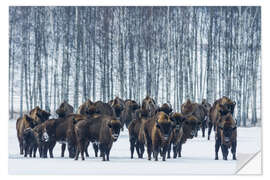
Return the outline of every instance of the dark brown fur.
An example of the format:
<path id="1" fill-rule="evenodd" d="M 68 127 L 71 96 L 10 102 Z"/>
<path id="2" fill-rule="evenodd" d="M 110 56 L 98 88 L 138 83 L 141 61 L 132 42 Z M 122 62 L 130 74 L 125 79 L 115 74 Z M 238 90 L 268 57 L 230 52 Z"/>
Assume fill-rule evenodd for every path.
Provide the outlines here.
<path id="1" fill-rule="evenodd" d="M 33 118 L 37 123 L 38 124 L 39 124 L 49 119 L 49 116 L 52 115 L 48 112 L 41 109 L 39 108 L 41 107 L 37 106 L 35 108 L 31 110 L 29 114 L 31 118 Z"/>
<path id="2" fill-rule="evenodd" d="M 161 156 L 162 154 L 163 161 L 165 161 L 167 149 L 169 144 L 169 138 L 173 129 L 173 124 L 169 117 L 166 113 L 162 112 L 158 112 L 155 116 L 152 117 L 144 123 L 144 135 L 147 146 L 148 160 L 151 160 L 151 154 L 153 151 L 153 155 L 156 161 L 158 160 L 158 154 L 161 150 Z"/>
<path id="3" fill-rule="evenodd" d="M 126 100 L 125 103 L 125 108 L 122 112 L 120 118 L 120 120 L 123 128 L 124 124 L 125 124 L 128 129 L 129 123 L 134 119 L 135 113 L 136 110 L 139 109 L 139 106 L 137 102 L 133 100 Z"/>
<path id="4" fill-rule="evenodd" d="M 23 154 L 24 151 L 23 150 L 24 145 L 23 144 L 23 134 L 25 130 L 25 129 L 30 128 L 34 128 L 37 124 L 37 123 L 34 119 L 29 116 L 25 114 L 24 113 L 23 117 L 18 118 L 16 123 L 17 137 L 19 142 L 20 154 Z"/>
<path id="5" fill-rule="evenodd" d="M 218 160 L 218 152 L 221 145 L 221 147 L 224 161 L 225 160 L 227 160 L 228 153 L 228 149 L 231 148 L 231 152 L 233 156 L 233 160 L 236 160 L 236 154 L 237 138 L 237 134 L 236 123 L 234 119 L 233 118 L 231 113 L 227 113 L 226 115 L 221 116 L 221 117 L 218 123 L 217 121 L 216 128 L 216 134 L 215 153 L 215 159 Z"/>
<path id="6" fill-rule="evenodd" d="M 116 97 L 116 98 L 108 102 L 109 105 L 114 109 L 116 117 L 119 118 L 120 118 L 121 113 L 124 109 L 125 108 L 125 104 L 123 100 L 118 97 Z"/>
<path id="7" fill-rule="evenodd" d="M 210 109 L 209 114 L 208 132 L 208 140 L 210 139 L 211 131 L 214 124 L 214 131 L 216 127 L 215 126 L 216 123 L 220 118 L 222 114 L 219 112 L 223 112 L 224 114 L 224 115 L 229 112 L 233 115 L 234 111 L 234 106 L 235 108 L 236 103 L 228 98 L 229 97 L 223 96 L 223 97 L 215 101 L 213 105 Z"/>
<path id="8" fill-rule="evenodd" d="M 169 115 L 173 110 L 171 105 L 168 103 L 164 103 L 158 110 L 158 111 L 162 111 Z"/>
<path id="9" fill-rule="evenodd" d="M 142 101 L 142 108 L 143 110 L 147 110 L 148 112 L 148 117 L 154 116 L 156 114 L 158 107 L 154 99 L 149 96 L 145 96 L 147 97 Z"/>
<path id="10" fill-rule="evenodd" d="M 64 102 L 63 101 L 57 110 L 56 109 L 56 113 L 57 113 L 59 118 L 63 118 L 70 114 L 72 114 L 74 110 L 74 108 L 69 104 L 65 101 Z"/>
<path id="11" fill-rule="evenodd" d="M 88 141 L 92 142 L 96 141 L 100 143 L 100 148 L 101 154 L 103 158 L 103 161 L 105 161 L 105 154 L 107 162 L 109 160 L 109 156 L 110 150 L 114 141 L 116 141 L 120 132 L 121 125 L 120 121 L 111 116 L 104 115 L 100 115 L 88 119 L 86 120 L 79 121 L 79 122 L 75 124 L 75 131 L 77 143 L 76 155 L 75 160 L 77 160 L 80 152 L 81 154 L 82 160 L 84 160 L 84 150 Z"/>
<path id="12" fill-rule="evenodd" d="M 96 109 L 93 102 L 89 99 L 87 101 L 80 106 L 79 107 L 77 113 L 83 115 L 91 115 L 95 113 L 96 113 Z"/>
<path id="13" fill-rule="evenodd" d="M 192 139 L 196 134 L 198 125 L 202 124 L 201 123 L 195 116 L 191 115 L 187 115 L 186 117 L 185 115 L 185 119 L 180 130 L 180 143 L 178 149 L 178 157 L 181 157 L 182 146 L 187 140 L 188 139 Z"/>
<path id="14" fill-rule="evenodd" d="M 131 122 L 128 127 L 129 135 L 130 146 L 131 154 L 131 160 L 133 157 L 134 149 L 135 147 L 138 155 L 138 158 L 143 158 L 144 148 L 144 141 L 140 141 L 139 139 L 140 129 L 142 128 L 142 124 L 147 120 L 147 114 L 141 109 L 137 109 L 135 112 L 135 116 L 133 120 Z"/>

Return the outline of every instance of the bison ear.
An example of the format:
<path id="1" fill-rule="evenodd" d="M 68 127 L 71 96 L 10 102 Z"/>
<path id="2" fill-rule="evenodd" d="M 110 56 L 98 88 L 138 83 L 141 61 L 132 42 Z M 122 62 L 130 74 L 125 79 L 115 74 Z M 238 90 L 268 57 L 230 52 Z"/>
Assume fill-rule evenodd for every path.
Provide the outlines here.
<path id="1" fill-rule="evenodd" d="M 32 118 L 25 114 L 24 116 L 25 116 L 26 121 L 31 122 L 32 122 Z"/>
<path id="2" fill-rule="evenodd" d="M 109 129 L 110 128 L 112 128 L 112 126 L 110 122 L 108 124 Z"/>

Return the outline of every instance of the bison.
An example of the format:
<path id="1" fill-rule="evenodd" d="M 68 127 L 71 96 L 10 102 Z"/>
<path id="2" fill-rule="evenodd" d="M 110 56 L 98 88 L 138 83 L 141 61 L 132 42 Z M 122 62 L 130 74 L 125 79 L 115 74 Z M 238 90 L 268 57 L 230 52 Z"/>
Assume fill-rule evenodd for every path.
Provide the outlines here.
<path id="1" fill-rule="evenodd" d="M 141 109 L 137 109 L 135 112 L 135 116 L 133 120 L 131 122 L 128 127 L 129 135 L 130 147 L 131 155 L 131 159 L 133 158 L 134 150 L 135 147 L 138 155 L 138 158 L 143 158 L 144 149 L 144 145 L 143 141 L 140 141 L 139 138 L 140 131 L 142 127 L 142 125 L 147 119 L 147 112 Z"/>
<path id="2" fill-rule="evenodd" d="M 139 106 L 137 102 L 133 100 L 128 99 L 128 100 L 125 101 L 125 108 L 122 112 L 120 118 L 120 120 L 123 128 L 124 124 L 125 124 L 127 128 L 134 117 L 134 114 L 137 109 L 139 109 Z"/>
<path id="3" fill-rule="evenodd" d="M 231 148 L 231 152 L 233 156 L 233 160 L 236 160 L 236 156 L 237 136 L 237 129 L 235 120 L 233 118 L 231 113 L 230 112 L 225 115 L 221 116 L 219 120 L 216 125 L 216 135 L 215 140 L 216 138 L 215 145 L 215 160 L 218 160 L 218 152 L 221 145 L 221 147 L 223 156 L 223 160 L 227 160 L 228 153 L 228 149 Z"/>
<path id="4" fill-rule="evenodd" d="M 93 102 L 89 99 L 87 101 L 80 106 L 79 107 L 77 113 L 83 115 L 91 115 L 95 113 L 96 113 L 96 109 Z"/>
<path id="5" fill-rule="evenodd" d="M 125 102 L 121 99 L 118 97 L 116 97 L 116 98 L 108 102 L 108 103 L 114 110 L 115 114 L 118 119 L 120 119 L 121 112 L 124 110 L 125 106 Z"/>
<path id="6" fill-rule="evenodd" d="M 74 108 L 69 104 L 65 101 L 63 102 L 62 102 L 56 111 L 56 114 L 57 112 L 59 118 L 63 118 L 70 114 L 72 114 L 74 112 Z"/>
<path id="7" fill-rule="evenodd" d="M 23 143 L 24 137 L 24 133 L 25 129 L 33 128 L 37 125 L 37 121 L 36 121 L 32 118 L 29 116 L 25 114 L 23 116 L 17 119 L 16 123 L 17 137 L 19 142 L 20 154 L 22 155 L 24 151 L 23 152 L 24 146 L 24 141 Z"/>
<path id="8" fill-rule="evenodd" d="M 164 103 L 160 108 L 159 106 L 158 111 L 162 111 L 169 115 L 173 110 L 171 104 L 169 103 Z"/>
<path id="9" fill-rule="evenodd" d="M 221 111 L 225 111 L 227 110 L 229 112 L 233 115 L 235 106 L 236 105 L 235 101 L 230 100 L 228 97 L 224 96 L 223 97 L 215 101 L 213 105 L 210 109 L 209 114 L 208 131 L 208 140 L 210 140 L 210 137 L 213 125 L 214 125 L 214 130 L 216 129 L 215 125 L 217 120 L 219 119 L 221 115 L 220 113 Z"/>
<path id="10" fill-rule="evenodd" d="M 200 126 L 197 127 L 197 131 L 195 137 L 197 137 L 197 133 L 201 125 L 202 131 L 202 137 L 205 137 L 206 122 L 208 115 L 208 110 L 204 107 L 206 106 L 196 103 L 192 103 L 188 98 L 187 102 L 181 105 L 181 111 L 183 114 L 184 115 L 194 115 L 201 123 L 200 122 Z"/>
<path id="11" fill-rule="evenodd" d="M 148 112 L 148 116 L 151 117 L 155 115 L 157 111 L 158 107 L 154 99 L 153 100 L 150 96 L 146 96 L 146 97 L 142 102 L 142 108 L 143 110 L 147 110 Z"/>
<path id="12" fill-rule="evenodd" d="M 85 159 L 84 154 L 86 146 L 89 141 L 93 142 L 97 142 L 100 144 L 100 148 L 101 154 L 103 158 L 103 161 L 105 161 L 105 157 L 106 155 L 106 160 L 109 161 L 109 156 L 112 145 L 118 138 L 120 133 L 121 124 L 119 120 L 118 120 L 114 117 L 106 115 L 99 115 L 88 119 L 80 121 L 75 124 L 75 132 L 77 144 L 75 160 L 78 160 L 79 153 L 81 153 L 81 157 L 83 161 Z"/>
<path id="13" fill-rule="evenodd" d="M 169 145 L 169 138 L 173 129 L 173 122 L 172 122 L 167 114 L 161 111 L 162 112 L 158 112 L 152 117 L 144 123 L 144 135 L 147 146 L 148 160 L 151 160 L 151 155 L 153 151 L 153 156 L 157 162 L 158 158 L 158 153 L 161 152 L 162 160 L 165 161 L 167 149 Z"/>
<path id="14" fill-rule="evenodd" d="M 50 115 L 51 115 L 50 113 L 39 108 L 41 107 L 37 106 L 35 108 L 31 110 L 29 114 L 31 118 L 33 118 L 37 123 L 38 124 L 39 124 L 49 119 Z"/>
<path id="15" fill-rule="evenodd" d="M 180 130 L 180 140 L 181 138 L 179 145 L 177 149 L 178 149 L 178 157 L 181 157 L 182 146 L 187 140 L 188 139 L 192 139 L 196 134 L 198 125 L 202 124 L 201 123 L 196 117 L 197 116 L 192 115 L 188 115 L 184 117 L 184 122 L 183 120 L 182 126 Z"/>
<path id="16" fill-rule="evenodd" d="M 173 146 L 173 158 L 175 158 L 177 157 L 178 149 L 179 147 L 182 134 L 181 133 L 182 123 L 184 122 L 185 118 L 182 113 L 174 113 L 170 115 L 170 119 L 174 122 L 175 126 L 172 133 L 171 134 L 169 142 L 170 142 L 168 149 L 167 159 L 168 158 L 170 158 L 171 146 L 172 144 Z"/>

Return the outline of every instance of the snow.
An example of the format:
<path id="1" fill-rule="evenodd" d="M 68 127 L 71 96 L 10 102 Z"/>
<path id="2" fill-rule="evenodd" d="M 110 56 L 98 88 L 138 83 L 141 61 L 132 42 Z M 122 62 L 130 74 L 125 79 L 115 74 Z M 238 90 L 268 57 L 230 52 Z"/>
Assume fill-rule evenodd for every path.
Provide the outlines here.
<path id="1" fill-rule="evenodd" d="M 48 174 L 70 175 L 74 174 L 79 175 L 173 175 L 196 174 L 234 174 L 236 171 L 237 163 L 241 162 L 240 155 L 237 161 L 232 160 L 231 154 L 229 154 L 228 161 L 221 160 L 223 155 L 219 152 L 219 160 L 214 160 L 214 133 L 212 133 L 210 141 L 201 137 L 201 131 L 198 137 L 187 141 L 187 143 L 183 145 L 182 156 L 181 158 L 173 159 L 167 159 L 164 163 L 160 157 L 158 162 L 154 161 L 155 160 L 148 161 L 146 151 L 144 154 L 144 159 L 138 159 L 135 151 L 135 158 L 130 160 L 130 154 L 127 128 L 124 132 L 122 132 L 117 142 L 114 143 L 112 148 L 109 162 L 102 162 L 100 157 L 95 158 L 93 149 L 91 145 L 88 147 L 90 157 L 83 161 L 80 159 L 77 161 L 68 158 L 68 152 L 65 153 L 65 158 L 60 158 L 61 145 L 57 144 L 54 150 L 54 154 L 55 158 L 42 159 L 40 158 L 24 158 L 23 155 L 19 155 L 19 147 L 16 132 L 16 120 L 9 120 L 8 142 L 9 153 L 8 166 L 9 174 L 31 174 L 35 175 Z M 251 128 L 238 128 L 238 141 L 237 154 L 253 154 L 257 152 L 261 149 L 261 127 L 253 127 Z"/>

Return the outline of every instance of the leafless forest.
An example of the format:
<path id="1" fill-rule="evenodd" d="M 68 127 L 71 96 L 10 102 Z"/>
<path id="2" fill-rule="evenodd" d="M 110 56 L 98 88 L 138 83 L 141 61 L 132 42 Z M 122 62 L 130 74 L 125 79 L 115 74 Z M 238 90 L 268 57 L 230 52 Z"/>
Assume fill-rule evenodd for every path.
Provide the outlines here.
<path id="1" fill-rule="evenodd" d="M 107 102 L 117 96 L 126 99 L 130 98 L 140 102 L 147 94 L 151 96 L 159 103 L 170 102 L 175 111 L 180 111 L 181 104 L 189 97 L 192 101 L 201 102 L 204 97 L 211 103 L 224 95 L 236 101 L 235 117 L 240 126 L 256 125 L 260 121 L 261 97 L 261 7 L 255 7 L 18 7 L 10 6 L 9 11 L 9 99 L 10 119 L 16 118 L 13 114 L 27 112 L 37 105 L 53 113 L 62 101 L 66 100 L 77 109 L 80 104 L 89 98 L 93 101 L 101 100 Z"/>

